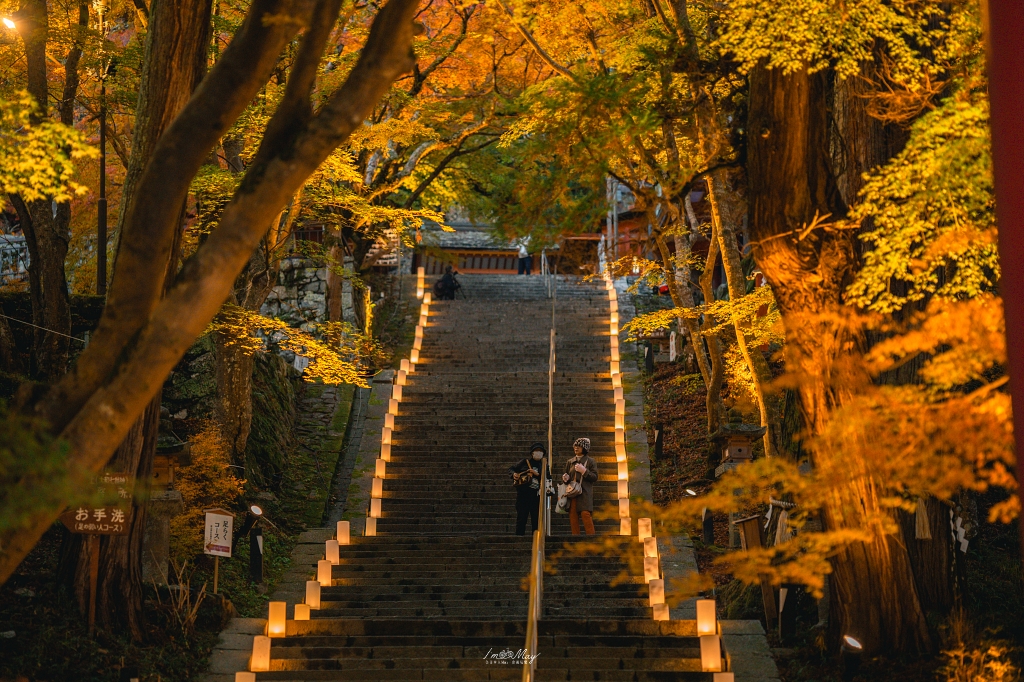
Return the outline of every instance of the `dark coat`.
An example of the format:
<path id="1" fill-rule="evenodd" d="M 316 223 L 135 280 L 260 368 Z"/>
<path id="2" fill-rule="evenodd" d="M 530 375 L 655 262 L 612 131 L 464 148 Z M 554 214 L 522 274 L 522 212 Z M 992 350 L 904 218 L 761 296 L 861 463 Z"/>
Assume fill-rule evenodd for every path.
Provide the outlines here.
<path id="1" fill-rule="evenodd" d="M 525 458 L 516 464 L 508 468 L 508 474 L 510 479 L 514 478 L 512 474 L 525 472 L 530 467 L 539 472 L 541 467 L 542 461 L 536 461 L 531 458 Z M 539 488 L 533 488 L 528 484 L 515 487 L 518 497 L 527 497 L 536 498 L 540 492 Z M 551 481 L 551 473 L 548 469 L 547 476 L 548 480 Z"/>
<path id="2" fill-rule="evenodd" d="M 593 486 L 598 480 L 598 473 L 595 460 L 588 455 L 584 455 L 578 461 L 584 465 L 587 469 L 586 473 L 582 474 L 575 472 L 574 467 L 577 462 L 575 456 L 569 459 L 566 464 L 564 469 L 564 473 L 569 475 L 570 480 L 578 480 L 582 475 L 583 489 L 581 495 L 577 497 L 577 509 L 580 511 L 586 511 L 593 512 L 594 499 L 593 494 Z"/>

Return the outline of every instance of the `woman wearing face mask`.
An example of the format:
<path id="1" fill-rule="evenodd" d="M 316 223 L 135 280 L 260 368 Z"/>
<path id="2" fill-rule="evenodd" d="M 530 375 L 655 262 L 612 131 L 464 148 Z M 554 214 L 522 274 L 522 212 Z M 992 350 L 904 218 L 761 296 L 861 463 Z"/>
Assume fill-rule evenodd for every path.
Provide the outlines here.
<path id="1" fill-rule="evenodd" d="M 525 535 L 526 524 L 528 516 L 532 521 L 532 529 L 537 531 L 541 488 L 540 472 L 542 467 L 542 460 L 546 454 L 546 449 L 542 443 L 537 442 L 530 447 L 530 455 L 508 469 L 509 474 L 517 491 L 516 508 L 517 513 L 516 526 L 516 535 Z M 551 479 L 550 469 L 547 474 L 547 479 Z"/>
<path id="2" fill-rule="evenodd" d="M 593 505 L 593 485 L 598 479 L 596 463 L 588 454 L 592 442 L 587 438 L 579 438 L 573 443 L 574 457 L 569 459 L 565 467 L 565 472 L 562 476 L 562 481 L 567 483 L 571 480 L 582 481 L 582 493 L 570 499 L 569 516 L 572 535 L 580 535 L 580 517 L 587 535 L 596 535 L 592 519 Z"/>

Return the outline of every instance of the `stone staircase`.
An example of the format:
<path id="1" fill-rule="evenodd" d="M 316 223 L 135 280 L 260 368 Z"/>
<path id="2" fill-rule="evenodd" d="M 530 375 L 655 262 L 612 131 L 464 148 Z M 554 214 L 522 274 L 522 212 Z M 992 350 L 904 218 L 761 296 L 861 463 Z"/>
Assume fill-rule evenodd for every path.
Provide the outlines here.
<path id="1" fill-rule="evenodd" d="M 419 363 L 408 379 L 395 423 L 376 537 L 356 537 L 341 549 L 341 564 L 333 567 L 332 586 L 322 588 L 322 604 L 309 621 L 288 621 L 288 637 L 272 639 L 271 671 L 257 673 L 257 680 L 489 680 L 521 678 L 522 663 L 506 658 L 523 648 L 527 607 L 526 579 L 531 538 L 514 536 L 515 494 L 505 469 L 523 457 L 532 441 L 547 441 L 547 365 L 551 307 L 541 277 L 480 275 L 461 277 L 466 299 L 432 303 Z M 632 576 L 618 556 L 582 555 L 560 550 L 573 547 L 567 518 L 553 513 L 552 536 L 547 539 L 549 566 L 544 580 L 543 615 L 539 628 L 538 679 L 547 680 L 712 680 L 711 673 L 700 673 L 699 646 L 694 621 L 653 621 L 642 576 Z M 609 374 L 608 307 L 604 287 L 562 280 L 556 301 L 557 359 L 554 406 L 554 462 L 559 473 L 576 437 L 589 436 L 601 478 L 595 488 L 595 508 L 616 503 L 614 408 Z M 637 543 L 635 538 L 618 538 L 618 521 L 596 521 L 597 531 L 613 543 Z"/>

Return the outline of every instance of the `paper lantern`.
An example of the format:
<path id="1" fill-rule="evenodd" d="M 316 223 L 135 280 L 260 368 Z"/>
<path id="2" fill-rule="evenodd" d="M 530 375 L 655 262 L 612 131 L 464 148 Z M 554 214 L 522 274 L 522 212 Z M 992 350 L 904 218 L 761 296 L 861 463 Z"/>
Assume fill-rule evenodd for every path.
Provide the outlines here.
<path id="1" fill-rule="evenodd" d="M 294 621 L 306 621 L 310 620 L 310 607 L 306 604 L 296 604 L 294 608 Z"/>
<path id="2" fill-rule="evenodd" d="M 651 580 L 648 584 L 649 590 L 649 605 L 653 607 L 657 605 L 663 605 L 665 602 L 665 583 L 664 579 Z"/>
<path id="3" fill-rule="evenodd" d="M 650 518 L 642 518 L 638 520 L 638 538 L 641 542 L 646 539 L 652 537 L 652 524 Z"/>
<path id="4" fill-rule="evenodd" d="M 417 275 L 418 279 L 423 280 L 425 276 L 425 266 L 419 266 L 417 269 Z"/>
<path id="5" fill-rule="evenodd" d="M 617 293 L 616 289 L 613 287 L 609 289 L 609 300 L 612 301 L 617 301 Z"/>
<path id="6" fill-rule="evenodd" d="M 407 375 L 411 370 L 410 363 L 408 359 L 402 359 L 400 362 L 400 372 L 405 372 Z"/>
<path id="7" fill-rule="evenodd" d="M 654 537 L 649 537 L 644 539 L 644 549 L 645 557 L 654 558 L 658 558 L 659 552 L 658 554 L 657 539 Z"/>
<path id="8" fill-rule="evenodd" d="M 418 298 L 422 298 L 424 294 L 424 287 L 420 284 L 419 283 L 416 289 L 416 297 Z"/>
<path id="9" fill-rule="evenodd" d="M 429 305 L 432 301 L 432 296 L 431 292 L 427 292 L 424 294 L 423 301 L 424 305 Z"/>
<path id="10" fill-rule="evenodd" d="M 421 307 L 421 318 L 428 316 L 429 312 L 429 305 L 425 302 Z M 424 326 L 426 325 L 422 325 L 420 326 Z"/>
<path id="11" fill-rule="evenodd" d="M 631 519 L 627 518 L 621 518 L 620 521 L 620 536 L 631 536 Z"/>
<path id="12" fill-rule="evenodd" d="M 331 586 L 332 582 L 332 563 L 325 559 L 323 560 L 319 560 L 317 566 L 317 579 L 321 586 Z"/>
<path id="13" fill-rule="evenodd" d="M 424 326 L 424 328 L 427 324 L 428 318 L 427 314 L 421 314 L 418 323 L 419 326 Z"/>
<path id="14" fill-rule="evenodd" d="M 365 521 L 364 534 L 367 537 L 373 537 L 377 534 L 376 530 L 376 525 L 377 519 L 372 517 L 368 517 Z"/>
<path id="15" fill-rule="evenodd" d="M 375 463 L 375 477 L 379 479 L 384 479 L 386 472 L 386 461 L 382 458 L 378 458 Z"/>
<path id="16" fill-rule="evenodd" d="M 380 498 L 374 498 L 370 500 L 370 517 L 376 519 L 381 517 L 381 502 Z"/>
<path id="17" fill-rule="evenodd" d="M 253 648 L 250 660 L 250 671 L 269 671 L 270 667 L 270 651 L 271 641 L 269 637 L 265 636 L 255 636 L 253 642 Z"/>
<path id="18" fill-rule="evenodd" d="M 610 361 L 610 372 L 613 374 L 618 374 L 620 371 L 620 363 L 617 361 Z"/>
<path id="19" fill-rule="evenodd" d="M 380 458 L 386 462 L 391 462 L 391 443 L 382 443 L 381 450 Z"/>
<path id="20" fill-rule="evenodd" d="M 388 411 L 389 413 L 397 416 L 398 412 L 399 401 L 393 398 L 388 400 Z"/>
<path id="21" fill-rule="evenodd" d="M 373 498 L 381 498 L 383 491 L 383 480 L 376 477 L 372 479 L 371 496 Z M 377 516 L 379 517 L 379 513 Z"/>
<path id="22" fill-rule="evenodd" d="M 415 337 L 412 345 L 412 349 L 418 351 L 422 350 L 422 337 Z"/>
<path id="23" fill-rule="evenodd" d="M 713 682 L 735 682 L 735 678 L 734 673 L 730 672 L 716 672 L 713 676 Z"/>
<path id="24" fill-rule="evenodd" d="M 388 412 L 390 413 L 385 414 L 384 428 L 388 430 L 394 430 L 394 420 L 395 414 Z"/>
<path id="25" fill-rule="evenodd" d="M 339 545 L 350 545 L 350 522 L 346 520 L 337 521 L 336 528 L 336 534 Z"/>
<path id="26" fill-rule="evenodd" d="M 702 672 L 720 672 L 722 669 L 721 644 L 720 639 L 717 635 L 707 635 L 699 637 L 700 645 Z"/>
<path id="27" fill-rule="evenodd" d="M 620 443 L 624 445 L 625 441 L 624 428 L 616 427 L 615 432 L 615 441 L 618 445 Z"/>
<path id="28" fill-rule="evenodd" d="M 616 462 L 625 462 L 627 459 L 625 444 L 623 443 L 616 443 L 615 447 L 616 453 Z"/>
<path id="29" fill-rule="evenodd" d="M 659 563 L 657 558 L 653 557 L 644 557 L 644 573 L 645 583 L 659 578 Z"/>
<path id="30" fill-rule="evenodd" d="M 624 498 L 628 498 L 628 480 L 618 480 L 617 483 L 617 497 L 620 499 Z"/>
<path id="31" fill-rule="evenodd" d="M 696 611 L 697 633 L 700 636 L 717 634 L 717 626 L 716 603 L 715 599 L 698 599 L 696 602 Z"/>
<path id="32" fill-rule="evenodd" d="M 618 324 L 619 320 L 617 311 L 612 311 L 610 314 L 610 323 L 614 324 Z"/>
<path id="33" fill-rule="evenodd" d="M 621 383 L 621 375 L 618 373 L 612 373 L 611 378 L 613 388 L 621 388 L 622 384 Z"/>
<path id="34" fill-rule="evenodd" d="M 623 388 L 619 385 L 614 387 L 613 392 L 613 398 L 615 401 L 624 400 Z"/>
<path id="35" fill-rule="evenodd" d="M 662 604 L 657 604 L 652 607 L 653 611 L 653 620 L 658 621 L 670 621 L 669 608 L 667 604 L 661 603 Z"/>
<path id="36" fill-rule="evenodd" d="M 424 328 L 421 326 L 417 326 L 415 329 L 414 334 L 414 338 L 421 339 L 423 338 L 424 334 Z"/>
<path id="37" fill-rule="evenodd" d="M 617 463 L 618 475 L 617 477 L 619 481 L 628 481 L 628 462 L 622 461 Z"/>
<path id="38" fill-rule="evenodd" d="M 609 300 L 609 305 L 611 313 L 612 312 L 618 312 L 618 307 L 617 300 Z"/>
<path id="39" fill-rule="evenodd" d="M 267 633 L 269 637 L 284 637 L 286 633 L 287 603 L 283 601 L 269 601 Z"/>
<path id="40" fill-rule="evenodd" d="M 420 353 L 417 349 L 413 348 L 410 352 L 410 360 L 413 365 L 419 362 L 419 357 Z"/>
<path id="41" fill-rule="evenodd" d="M 625 411 L 625 401 L 621 399 L 617 399 L 615 402 L 615 413 L 624 415 Z"/>
<path id="42" fill-rule="evenodd" d="M 616 362 L 620 361 L 619 349 L 617 344 L 611 348 L 611 361 Z"/>
<path id="43" fill-rule="evenodd" d="M 399 370 L 396 376 L 396 385 L 403 386 L 407 385 L 407 370 Z"/>
<path id="44" fill-rule="evenodd" d="M 340 546 L 338 540 L 328 540 L 325 544 L 325 559 L 333 565 L 340 565 Z"/>
<path id="45" fill-rule="evenodd" d="M 610 323 L 610 336 L 617 337 L 619 333 L 619 327 L 617 323 Z"/>
<path id="46" fill-rule="evenodd" d="M 318 580 L 306 581 L 305 604 L 312 609 L 320 609 L 321 603 L 321 585 Z"/>
<path id="47" fill-rule="evenodd" d="M 614 418 L 615 426 L 616 431 L 624 430 L 624 414 L 617 413 Z"/>
<path id="48" fill-rule="evenodd" d="M 255 673 L 249 672 L 236 672 L 234 677 L 235 682 L 256 682 L 256 678 Z"/>
<path id="49" fill-rule="evenodd" d="M 393 427 L 385 427 L 382 431 L 382 444 L 390 445 L 392 443 L 392 439 Z"/>
<path id="50" fill-rule="evenodd" d="M 619 340 L 617 336 L 611 336 L 609 340 L 610 344 L 611 347 L 617 349 L 619 348 Z"/>
<path id="51" fill-rule="evenodd" d="M 403 398 L 403 386 L 396 384 L 393 386 L 392 399 L 398 402 L 401 402 Z"/>
<path id="52" fill-rule="evenodd" d="M 625 518 L 629 518 L 629 501 L 628 497 L 621 497 L 618 499 L 619 517 L 620 519 Z"/>

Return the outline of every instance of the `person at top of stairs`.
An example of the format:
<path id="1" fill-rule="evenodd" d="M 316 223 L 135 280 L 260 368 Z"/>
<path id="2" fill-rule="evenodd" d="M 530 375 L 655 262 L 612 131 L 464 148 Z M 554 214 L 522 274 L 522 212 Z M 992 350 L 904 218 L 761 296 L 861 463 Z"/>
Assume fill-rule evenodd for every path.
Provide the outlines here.
<path id="1" fill-rule="evenodd" d="M 598 480 L 597 463 L 588 455 L 591 445 L 590 438 L 579 438 L 573 443 L 574 457 L 567 461 L 562 478 L 563 482 L 567 483 L 571 480 L 582 480 L 582 493 L 570 499 L 569 516 L 572 535 L 580 535 L 580 519 L 582 519 L 584 529 L 588 535 L 596 535 L 592 518 L 594 500 L 593 485 Z"/>
<path id="2" fill-rule="evenodd" d="M 541 487 L 540 474 L 541 461 L 546 454 L 546 449 L 542 443 L 536 442 L 531 445 L 530 455 L 508 469 L 509 474 L 517 491 L 516 506 L 517 517 L 516 522 L 516 535 L 524 536 L 528 516 L 532 521 L 532 528 L 535 532 L 538 528 L 538 516 Z M 546 478 L 551 479 L 550 469 Z"/>

